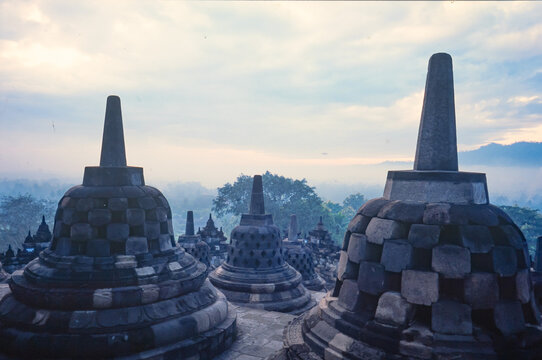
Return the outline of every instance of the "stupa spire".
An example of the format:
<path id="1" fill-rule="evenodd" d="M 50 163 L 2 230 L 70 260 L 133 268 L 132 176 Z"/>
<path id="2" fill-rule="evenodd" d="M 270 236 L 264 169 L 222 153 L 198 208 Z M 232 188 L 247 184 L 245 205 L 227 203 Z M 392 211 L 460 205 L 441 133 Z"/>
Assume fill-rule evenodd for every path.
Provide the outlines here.
<path id="1" fill-rule="evenodd" d="M 104 125 L 100 163 L 100 167 L 123 167 L 127 166 L 125 148 L 122 119 L 120 99 L 118 96 L 111 95 L 113 96 L 108 96 L 107 101 Z"/>
<path id="2" fill-rule="evenodd" d="M 292 214 L 290 220 L 290 222 L 288 234 L 288 240 L 291 241 L 295 241 L 299 238 L 297 237 L 298 231 L 298 229 L 297 218 L 295 214 Z"/>
<path id="3" fill-rule="evenodd" d="M 194 224 L 193 211 L 188 211 L 187 213 L 186 226 L 185 235 L 190 235 L 188 236 L 194 235 Z"/>
<path id="4" fill-rule="evenodd" d="M 445 53 L 437 53 L 432 55 L 429 61 L 422 112 L 418 136 L 414 166 L 414 170 L 429 170 L 458 171 L 457 146 L 453 78 L 452 59 L 450 55 Z"/>
<path id="5" fill-rule="evenodd" d="M 253 182 L 249 212 L 252 215 L 265 214 L 264 201 L 263 190 L 262 175 L 254 175 Z"/>

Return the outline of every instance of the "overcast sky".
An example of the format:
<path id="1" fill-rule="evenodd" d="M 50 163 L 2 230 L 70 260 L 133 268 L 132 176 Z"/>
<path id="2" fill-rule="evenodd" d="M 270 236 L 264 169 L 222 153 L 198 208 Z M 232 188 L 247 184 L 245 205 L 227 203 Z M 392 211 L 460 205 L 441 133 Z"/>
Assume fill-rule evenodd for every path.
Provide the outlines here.
<path id="1" fill-rule="evenodd" d="M 0 173 L 2 177 L 66 177 L 80 180 L 84 166 L 98 164 L 106 97 L 114 93 L 121 97 L 129 165 L 144 166 L 147 182 L 198 181 L 207 186 L 218 186 L 242 173 L 253 174 L 267 170 L 286 176 L 352 184 L 368 178 L 362 165 L 391 160 L 413 160 L 428 59 L 434 52 L 448 52 L 453 56 L 459 149 L 473 149 L 490 142 L 542 141 L 542 2 L 314 2 L 279 2 L 81 1 L 0 1 Z"/>

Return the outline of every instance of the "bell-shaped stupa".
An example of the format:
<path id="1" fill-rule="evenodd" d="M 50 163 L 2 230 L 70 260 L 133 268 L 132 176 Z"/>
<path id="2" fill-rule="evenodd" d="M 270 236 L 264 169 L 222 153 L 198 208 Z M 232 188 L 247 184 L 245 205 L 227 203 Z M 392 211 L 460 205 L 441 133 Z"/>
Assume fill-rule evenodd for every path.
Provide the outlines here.
<path id="1" fill-rule="evenodd" d="M 297 216 L 294 214 L 291 216 L 287 239 L 283 240 L 283 247 L 284 257 L 288 264 L 295 268 L 303 277 L 302 283 L 307 289 L 315 291 L 325 290 L 325 282 L 315 271 L 312 250 L 307 246 L 305 244 L 303 240 L 298 238 L 298 231 Z"/>
<path id="2" fill-rule="evenodd" d="M 225 262 L 209 275 L 211 282 L 225 294 L 229 301 L 241 305 L 261 309 L 295 314 L 299 314 L 313 307 L 315 303 L 310 294 L 302 285 L 302 276 L 284 260 L 283 254 L 282 241 L 279 228 L 273 224 L 272 214 L 265 214 L 262 178 L 259 174 L 254 176 L 249 213 L 242 214 L 240 224 L 232 230 L 230 248 Z"/>
<path id="3" fill-rule="evenodd" d="M 539 311 L 534 301 L 529 270 L 530 260 L 524 236 L 506 213 L 489 203 L 485 174 L 458 172 L 452 66 L 452 59 L 448 54 L 438 53 L 430 58 L 415 161 L 413 171 L 389 171 L 383 197 L 369 201 L 361 207 L 349 225 L 342 248 L 335 290 L 322 300 L 319 306 L 293 322 L 285 332 L 285 343 L 289 358 L 381 359 L 540 359 L 542 337 Z"/>
<path id="4" fill-rule="evenodd" d="M 231 344 L 235 336 L 236 316 L 223 295 L 206 280 L 206 267 L 174 244 L 171 212 L 168 202 L 159 190 L 145 185 L 142 168 L 126 166 L 126 162 L 120 100 L 117 96 L 109 96 L 107 102 L 100 166 L 85 168 L 83 184 L 69 189 L 59 202 L 56 214 L 52 244 L 22 270 L 14 272 L 8 285 L 0 285 L 0 359 L 38 358 L 43 359 L 169 359 L 186 358 L 211 359 Z"/>
<path id="5" fill-rule="evenodd" d="M 195 234 L 194 228 L 194 224 L 193 211 L 188 211 L 187 215 L 185 233 L 184 235 L 179 236 L 178 241 L 179 245 L 187 252 L 199 261 L 205 264 L 209 269 L 210 265 L 210 249 L 208 244 L 204 242 L 199 234 Z"/>

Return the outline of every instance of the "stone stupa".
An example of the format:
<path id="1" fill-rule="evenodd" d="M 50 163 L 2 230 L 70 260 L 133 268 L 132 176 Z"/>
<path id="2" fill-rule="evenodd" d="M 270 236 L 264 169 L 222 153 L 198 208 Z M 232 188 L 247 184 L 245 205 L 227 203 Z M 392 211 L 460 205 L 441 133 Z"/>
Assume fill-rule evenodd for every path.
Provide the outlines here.
<path id="1" fill-rule="evenodd" d="M 303 286 L 310 290 L 317 291 L 325 290 L 325 282 L 315 271 L 311 249 L 305 245 L 304 241 L 298 238 L 298 230 L 297 217 L 295 214 L 291 216 L 287 239 L 283 240 L 283 245 L 284 257 L 288 264 L 295 268 L 303 277 Z"/>
<path id="2" fill-rule="evenodd" d="M 187 214 L 185 234 L 178 237 L 178 243 L 184 250 L 195 258 L 199 261 L 203 263 L 209 268 L 210 264 L 210 249 L 208 244 L 204 242 L 199 234 L 195 234 L 194 225 L 193 211 L 188 211 Z"/>
<path id="3" fill-rule="evenodd" d="M 85 168 L 83 184 L 69 189 L 58 203 L 51 245 L 22 270 L 14 272 L 8 285 L 0 285 L 0 359 L 38 358 L 43 359 L 211 359 L 231 344 L 235 336 L 236 316 L 223 295 L 206 280 L 206 267 L 174 244 L 171 210 L 168 202 L 158 189 L 145 185 L 142 167 L 127 167 L 125 152 L 120 100 L 117 96 L 109 96 L 107 101 L 100 166 Z"/>
<path id="4" fill-rule="evenodd" d="M 530 260 L 524 236 L 506 213 L 489 203 L 485 174 L 458 172 L 452 64 L 449 54 L 439 53 L 430 57 L 414 167 L 413 171 L 389 171 L 383 197 L 369 201 L 361 207 L 349 225 L 342 248 L 335 290 L 310 312 L 296 319 L 285 331 L 285 355 L 289 359 L 503 359 L 538 359 L 542 358 L 540 313 L 534 301 L 529 270 Z"/>
<path id="5" fill-rule="evenodd" d="M 316 305 L 310 294 L 302 285 L 302 276 L 284 260 L 282 242 L 279 228 L 273 224 L 272 214 L 265 214 L 262 179 L 260 175 L 254 176 L 249 212 L 241 216 L 240 225 L 233 229 L 231 235 L 231 245 L 225 262 L 209 275 L 211 282 L 225 294 L 229 301 L 236 304 L 254 308 L 295 314 L 299 314 Z"/>

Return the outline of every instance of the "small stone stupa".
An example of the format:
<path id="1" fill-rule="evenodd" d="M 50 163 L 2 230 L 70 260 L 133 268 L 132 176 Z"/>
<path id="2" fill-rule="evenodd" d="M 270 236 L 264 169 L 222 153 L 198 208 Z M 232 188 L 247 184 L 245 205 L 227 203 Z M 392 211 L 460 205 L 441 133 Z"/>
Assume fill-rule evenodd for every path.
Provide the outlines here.
<path id="1" fill-rule="evenodd" d="M 318 307 L 293 322 L 284 333 L 288 359 L 493 359 L 540 359 L 542 336 L 539 311 L 534 301 L 529 270 L 530 260 L 524 236 L 506 213 L 489 203 L 485 174 L 458 172 L 452 66 L 452 59 L 448 54 L 440 53 L 432 56 L 429 63 L 423 108 L 413 171 L 389 171 L 383 197 L 369 201 L 361 207 L 349 225 L 342 248 L 335 291 L 324 298 Z"/>
<path id="2" fill-rule="evenodd" d="M 249 213 L 241 216 L 240 225 L 233 229 L 231 235 L 231 245 L 225 262 L 209 275 L 211 282 L 225 294 L 229 301 L 241 305 L 261 309 L 295 314 L 299 314 L 309 309 L 315 305 L 310 293 L 303 287 L 301 274 L 285 262 L 283 255 L 282 241 L 279 228 L 273 224 L 272 214 L 265 214 L 262 179 L 259 174 L 254 177 Z"/>
<path id="3" fill-rule="evenodd" d="M 171 210 L 168 202 L 159 190 L 145 185 L 142 167 L 127 167 L 125 152 L 120 100 L 117 96 L 109 96 L 107 102 L 100 166 L 85 168 L 83 184 L 69 189 L 59 202 L 56 214 L 52 244 L 22 270 L 16 271 L 7 285 L 0 285 L 0 359 L 7 359 L 161 359 L 211 359 L 231 344 L 235 336 L 236 316 L 223 295 L 206 280 L 206 267 L 174 244 Z"/>
<path id="4" fill-rule="evenodd" d="M 52 235 L 50 231 L 49 227 L 45 221 L 45 217 L 46 216 L 42 215 L 42 221 L 38 228 L 37 232 L 36 233 L 33 238 L 34 243 L 47 243 L 51 241 Z"/>
<path id="5" fill-rule="evenodd" d="M 311 249 L 306 246 L 302 240 L 298 238 L 298 232 L 297 215 L 291 215 L 290 224 L 288 232 L 288 238 L 283 241 L 283 245 L 284 257 L 288 264 L 295 268 L 303 277 L 303 284 L 307 289 L 315 291 L 325 290 L 325 281 L 315 272 L 313 259 Z"/>
<path id="6" fill-rule="evenodd" d="M 185 234 L 178 237 L 178 241 L 179 245 L 187 252 L 199 261 L 206 265 L 209 269 L 210 264 L 209 245 L 202 240 L 199 234 L 195 234 L 194 228 L 194 224 L 193 211 L 188 211 L 187 214 Z"/>

